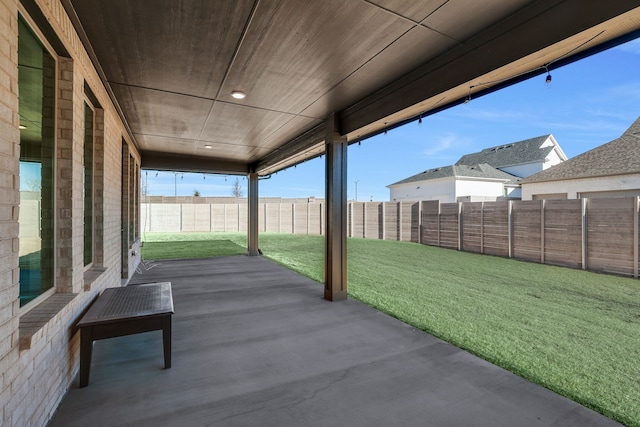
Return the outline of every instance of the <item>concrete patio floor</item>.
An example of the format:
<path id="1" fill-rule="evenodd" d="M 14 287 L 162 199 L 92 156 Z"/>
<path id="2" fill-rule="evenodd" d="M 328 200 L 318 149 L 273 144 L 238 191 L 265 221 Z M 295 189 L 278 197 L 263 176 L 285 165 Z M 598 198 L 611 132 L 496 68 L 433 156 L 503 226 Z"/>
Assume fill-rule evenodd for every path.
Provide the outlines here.
<path id="1" fill-rule="evenodd" d="M 163 370 L 162 339 L 160 331 L 95 342 L 89 387 L 78 389 L 76 383 L 63 400 L 49 426 L 181 426 L 591 426 L 620 425 L 595 412 L 480 359 L 354 300 L 333 303 L 324 300 L 322 286 L 260 257 L 239 256 L 209 259 L 163 261 L 142 265 L 130 284 L 172 281 L 175 311 L 173 318 L 173 368 Z"/>

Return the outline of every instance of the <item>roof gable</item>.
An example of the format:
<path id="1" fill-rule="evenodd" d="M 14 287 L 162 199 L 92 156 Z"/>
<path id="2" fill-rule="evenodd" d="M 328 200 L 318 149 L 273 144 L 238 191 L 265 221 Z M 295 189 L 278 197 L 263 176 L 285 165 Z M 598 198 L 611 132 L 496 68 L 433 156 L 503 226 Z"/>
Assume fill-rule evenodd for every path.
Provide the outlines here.
<path id="1" fill-rule="evenodd" d="M 528 177 L 523 183 L 539 182 L 616 175 L 634 173 L 640 173 L 640 117 L 625 132 L 620 138 L 595 148 L 571 159 Z"/>
<path id="2" fill-rule="evenodd" d="M 389 185 L 388 187 L 403 184 L 437 179 L 449 177 L 460 178 L 469 178 L 490 179 L 503 180 L 506 182 L 519 179 L 518 177 L 502 171 L 485 163 L 486 164 L 468 165 L 453 165 L 430 169 Z"/>
<path id="3" fill-rule="evenodd" d="M 549 154 L 556 147 L 556 143 L 545 144 L 552 136 L 550 133 L 542 136 L 508 144 L 501 145 L 485 149 L 479 152 L 468 154 L 461 157 L 455 165 L 472 165 L 485 163 L 497 168 L 529 163 L 543 162 Z"/>

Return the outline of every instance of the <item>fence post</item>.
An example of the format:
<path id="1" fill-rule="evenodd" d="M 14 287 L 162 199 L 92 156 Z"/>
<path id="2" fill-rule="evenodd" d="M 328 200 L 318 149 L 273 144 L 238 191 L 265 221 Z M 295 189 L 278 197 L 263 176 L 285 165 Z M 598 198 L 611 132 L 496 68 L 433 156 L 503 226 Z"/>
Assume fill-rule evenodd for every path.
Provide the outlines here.
<path id="1" fill-rule="evenodd" d="M 587 226 L 588 226 L 587 221 L 587 211 L 588 199 L 583 197 L 582 202 L 582 223 L 581 221 L 582 229 L 582 269 L 585 270 L 588 268 L 587 251 L 587 244 L 588 246 L 587 237 L 588 233 Z"/>
<path id="2" fill-rule="evenodd" d="M 546 200 L 542 198 L 541 203 L 541 233 L 540 252 L 541 250 L 540 257 L 540 263 L 543 264 L 545 263 L 545 220 Z"/>
<path id="3" fill-rule="evenodd" d="M 423 203 L 422 201 L 418 201 L 418 220 L 417 218 L 418 224 L 417 228 L 418 230 L 418 244 L 422 244 L 422 232 L 423 228 L 422 223 L 422 209 Z"/>
<path id="4" fill-rule="evenodd" d="M 367 215 L 366 202 L 363 202 L 363 236 L 361 237 L 366 238 L 367 232 L 366 234 L 367 222 Z"/>
<path id="5" fill-rule="evenodd" d="M 441 217 L 440 219 L 441 213 L 441 203 L 442 202 L 438 201 L 438 206 L 437 219 L 438 217 L 437 224 L 437 244 L 439 248 L 441 244 Z"/>
<path id="6" fill-rule="evenodd" d="M 397 232 L 397 241 L 402 241 L 403 227 L 402 214 L 403 216 L 403 207 L 402 202 L 398 202 L 397 207 L 397 223 L 396 221 L 397 227 L 396 225 Z"/>
<path id="7" fill-rule="evenodd" d="M 458 202 L 458 251 L 462 250 L 462 202 Z"/>
<path id="8" fill-rule="evenodd" d="M 481 202 L 480 223 L 480 253 L 483 254 L 484 252 L 484 201 Z"/>
<path id="9" fill-rule="evenodd" d="M 386 202 L 382 202 L 379 219 L 380 222 L 381 220 L 382 230 L 382 240 L 386 240 L 386 223 L 385 218 Z"/>
<path id="10" fill-rule="evenodd" d="M 639 272 L 638 273 L 639 251 L 639 235 L 638 237 L 639 229 L 639 209 L 640 197 L 636 195 L 635 199 L 634 210 L 634 223 L 633 228 L 634 232 L 633 241 L 634 246 L 633 251 L 633 260 L 634 264 L 633 268 L 634 274 L 633 278 L 638 278 Z"/>
<path id="11" fill-rule="evenodd" d="M 511 258 L 513 257 L 513 220 L 512 215 L 513 205 L 513 201 L 509 199 L 508 204 L 508 257 Z"/>
<path id="12" fill-rule="evenodd" d="M 179 204 L 180 209 L 179 210 L 179 228 L 180 232 L 183 232 L 183 205 L 181 204 Z"/>

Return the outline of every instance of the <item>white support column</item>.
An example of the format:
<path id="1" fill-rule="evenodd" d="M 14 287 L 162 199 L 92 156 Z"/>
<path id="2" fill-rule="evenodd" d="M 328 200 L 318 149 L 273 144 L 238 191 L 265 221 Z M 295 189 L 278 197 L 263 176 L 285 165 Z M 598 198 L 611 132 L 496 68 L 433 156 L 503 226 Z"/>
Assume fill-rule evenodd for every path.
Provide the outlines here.
<path id="1" fill-rule="evenodd" d="M 247 236 L 248 240 L 248 255 L 253 256 L 259 255 L 259 244 L 258 237 L 259 219 L 258 174 L 253 172 L 248 174 L 248 232 Z"/>
<path id="2" fill-rule="evenodd" d="M 326 147 L 325 179 L 326 187 L 325 195 L 326 199 L 326 212 L 325 219 L 326 223 L 325 248 L 325 285 L 324 298 L 331 301 L 343 300 L 347 298 L 347 168 L 347 142 L 346 137 L 341 136 L 338 129 L 336 116 L 332 114 L 327 118 L 325 143 Z"/>

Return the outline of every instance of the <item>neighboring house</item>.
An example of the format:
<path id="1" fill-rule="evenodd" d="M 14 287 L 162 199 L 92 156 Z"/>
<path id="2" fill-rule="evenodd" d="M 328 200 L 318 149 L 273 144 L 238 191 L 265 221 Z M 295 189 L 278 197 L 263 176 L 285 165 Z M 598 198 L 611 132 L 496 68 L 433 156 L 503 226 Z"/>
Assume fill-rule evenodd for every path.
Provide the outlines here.
<path id="1" fill-rule="evenodd" d="M 638 118 L 624 134 L 619 138 L 582 154 L 542 172 L 533 175 L 522 181 L 522 200 L 543 199 L 563 199 L 640 196 L 640 118 Z"/>
<path id="2" fill-rule="evenodd" d="M 566 156 L 553 136 L 549 134 L 535 138 L 493 147 L 462 156 L 455 165 L 431 169 L 402 180 L 388 186 L 390 190 L 390 200 L 439 200 L 443 202 L 468 201 L 493 201 L 500 198 L 520 198 L 520 179 L 549 168 L 566 160 Z"/>
<path id="3" fill-rule="evenodd" d="M 504 195 L 505 184 L 513 182 L 518 178 L 484 163 L 472 166 L 462 165 L 453 165 L 428 170 L 390 185 L 391 200 L 439 200 L 443 202 L 455 202 L 462 198 L 466 201 L 475 201 L 496 200 L 496 198 Z"/>
<path id="4" fill-rule="evenodd" d="M 536 173 L 547 169 L 554 165 L 567 161 L 567 157 L 553 136 L 550 134 L 517 142 L 485 149 L 480 152 L 464 155 L 455 165 L 473 165 L 482 163 L 486 163 L 496 168 L 521 178 L 527 177 Z"/>

